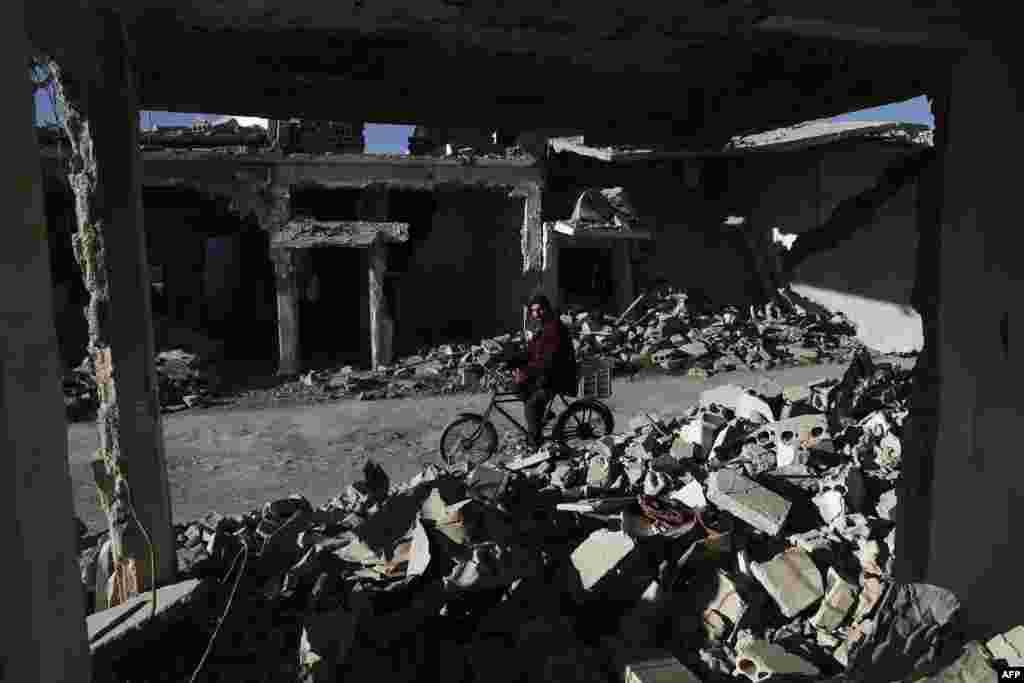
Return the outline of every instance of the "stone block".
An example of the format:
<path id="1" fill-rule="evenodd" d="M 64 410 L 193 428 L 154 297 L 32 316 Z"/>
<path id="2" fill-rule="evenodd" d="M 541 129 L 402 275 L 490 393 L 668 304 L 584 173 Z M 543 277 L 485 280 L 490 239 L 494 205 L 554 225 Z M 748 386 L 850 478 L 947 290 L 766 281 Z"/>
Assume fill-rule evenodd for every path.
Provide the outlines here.
<path id="1" fill-rule="evenodd" d="M 817 629 L 831 631 L 839 627 L 845 619 L 857 601 L 857 589 L 838 574 L 831 566 L 827 573 L 827 587 L 825 595 L 817 612 L 811 620 L 811 624 Z"/>
<path id="2" fill-rule="evenodd" d="M 586 540 L 575 549 L 571 556 L 572 562 L 579 574 L 582 586 L 585 590 L 590 590 L 606 575 L 610 572 L 628 555 L 635 549 L 635 543 L 626 533 L 597 529 Z"/>
<path id="3" fill-rule="evenodd" d="M 727 511 L 757 529 L 774 536 L 782 530 L 791 508 L 791 503 L 781 496 L 761 486 L 752 480 L 733 470 L 718 470 L 708 477 L 707 496 L 710 501 L 720 508 Z"/>
<path id="4" fill-rule="evenodd" d="M 808 553 L 798 548 L 790 548 L 764 563 L 751 563 L 752 573 L 778 605 L 782 614 L 788 618 L 792 618 L 822 598 L 824 594 L 824 589 L 821 574 Z"/>
<path id="5" fill-rule="evenodd" d="M 705 634 L 710 640 L 720 640 L 724 638 L 735 628 L 749 608 L 748 604 L 741 595 L 735 582 L 726 572 L 720 570 L 715 574 L 712 597 L 703 610 L 702 615 Z"/>
<path id="6" fill-rule="evenodd" d="M 589 487 L 600 489 L 606 488 L 610 485 L 612 478 L 612 462 L 610 458 L 605 455 L 598 454 L 591 457 L 588 466 L 586 484 Z"/>
<path id="7" fill-rule="evenodd" d="M 698 445 L 689 441 L 684 435 L 677 435 L 672 444 L 669 455 L 673 458 L 680 461 L 685 460 L 691 460 L 698 456 L 700 451 Z"/>
<path id="8" fill-rule="evenodd" d="M 986 647 L 992 655 L 993 659 L 1004 660 L 1008 666 L 1024 667 L 1024 626 L 1017 626 L 1010 630 L 994 637 L 986 643 Z"/>

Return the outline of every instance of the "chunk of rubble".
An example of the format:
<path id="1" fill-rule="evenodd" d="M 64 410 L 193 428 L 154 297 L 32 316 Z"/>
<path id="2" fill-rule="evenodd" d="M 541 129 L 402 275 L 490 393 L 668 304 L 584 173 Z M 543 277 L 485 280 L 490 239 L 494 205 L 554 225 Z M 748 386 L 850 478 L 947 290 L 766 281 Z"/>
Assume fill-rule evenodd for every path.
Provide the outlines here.
<path id="1" fill-rule="evenodd" d="M 752 480 L 733 470 L 719 470 L 709 475 L 707 487 L 707 496 L 710 502 L 732 514 L 758 530 L 773 536 L 778 535 L 784 526 L 792 505 L 788 500 L 761 486 Z"/>
<path id="2" fill-rule="evenodd" d="M 829 567 L 827 574 L 827 589 L 818 611 L 810 621 L 811 625 L 820 630 L 833 631 L 841 625 L 857 602 L 857 589 L 836 572 L 834 568 Z"/>
<path id="3" fill-rule="evenodd" d="M 775 675 L 819 676 L 820 672 L 819 668 L 799 656 L 789 652 L 777 644 L 755 639 L 738 646 L 737 651 L 735 675 L 742 675 L 754 683 L 759 683 Z"/>
<path id="4" fill-rule="evenodd" d="M 775 601 L 784 616 L 791 619 L 822 598 L 825 592 L 820 572 L 809 554 L 798 548 L 790 548 L 764 563 L 752 563 L 751 569 L 754 576 Z"/>
<path id="5" fill-rule="evenodd" d="M 624 683 L 700 683 L 699 679 L 677 659 L 669 653 L 651 653 L 641 656 L 635 655 L 622 667 Z"/>
<path id="6" fill-rule="evenodd" d="M 571 554 L 571 560 L 578 573 L 584 590 L 590 590 L 605 576 L 610 572 L 628 555 L 635 549 L 635 542 L 627 533 L 597 529 Z"/>

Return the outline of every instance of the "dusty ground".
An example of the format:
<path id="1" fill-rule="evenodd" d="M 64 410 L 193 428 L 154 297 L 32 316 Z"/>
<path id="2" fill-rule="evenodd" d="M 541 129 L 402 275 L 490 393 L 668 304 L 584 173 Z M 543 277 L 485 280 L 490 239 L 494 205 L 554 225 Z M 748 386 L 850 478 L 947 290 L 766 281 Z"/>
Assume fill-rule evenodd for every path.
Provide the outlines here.
<path id="1" fill-rule="evenodd" d="M 428 463 L 439 461 L 438 445 L 442 429 L 461 411 L 483 411 L 488 396 L 465 394 L 447 397 L 369 401 L 344 400 L 330 403 L 251 410 L 204 409 L 163 416 L 172 503 L 176 523 L 195 520 L 213 509 L 223 514 L 243 513 L 290 493 L 301 493 L 317 506 L 344 490 L 359 474 L 368 457 L 377 461 L 394 480 L 405 481 Z M 643 411 L 677 414 L 690 408 L 705 388 L 731 383 L 755 386 L 768 377 L 783 385 L 807 383 L 821 377 L 840 377 L 846 366 L 825 366 L 786 368 L 762 373 L 738 372 L 721 374 L 705 381 L 681 377 L 662 376 L 615 381 L 612 398 L 607 401 L 615 413 L 617 431 L 627 430 L 629 419 Z M 92 531 L 102 529 L 106 524 L 97 502 L 89 464 L 98 442 L 93 424 L 76 424 L 69 426 L 69 459 L 76 512 Z M 500 415 L 495 420 L 501 434 L 509 425 Z M 515 405 L 511 412 L 522 420 L 521 406 Z"/>

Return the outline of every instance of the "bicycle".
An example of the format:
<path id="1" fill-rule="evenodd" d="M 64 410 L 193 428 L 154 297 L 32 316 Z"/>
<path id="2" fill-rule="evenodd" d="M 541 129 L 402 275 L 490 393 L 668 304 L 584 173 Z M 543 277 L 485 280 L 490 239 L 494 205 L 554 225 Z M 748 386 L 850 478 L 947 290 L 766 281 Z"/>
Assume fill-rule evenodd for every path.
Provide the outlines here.
<path id="1" fill-rule="evenodd" d="M 449 467 L 456 463 L 456 456 L 466 453 L 466 461 L 475 466 L 487 461 L 498 451 L 499 437 L 491 418 L 492 412 L 497 411 L 527 436 L 529 430 L 503 408 L 502 404 L 524 402 L 518 391 L 501 390 L 507 385 L 507 378 L 496 370 L 482 368 L 486 377 L 495 380 L 490 401 L 484 413 L 460 413 L 442 432 L 440 449 L 443 462 Z M 555 393 L 545 407 L 542 436 L 542 441 L 553 441 L 571 447 L 576 447 L 587 441 L 597 439 L 613 433 L 614 419 L 611 409 L 597 398 L 587 396 L 569 401 L 564 393 Z M 553 410 L 556 400 L 561 400 L 565 410 L 557 414 Z"/>

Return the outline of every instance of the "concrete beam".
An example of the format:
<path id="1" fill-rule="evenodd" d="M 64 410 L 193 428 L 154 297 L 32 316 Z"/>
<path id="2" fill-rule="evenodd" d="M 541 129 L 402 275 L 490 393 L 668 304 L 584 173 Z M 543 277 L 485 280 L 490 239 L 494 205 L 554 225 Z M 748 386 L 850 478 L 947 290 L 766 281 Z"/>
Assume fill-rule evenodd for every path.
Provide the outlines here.
<path id="1" fill-rule="evenodd" d="M 274 233 L 271 239 L 272 246 L 286 248 L 306 248 L 328 246 L 367 248 L 383 242 L 383 244 L 409 241 L 408 223 L 364 221 L 322 221 L 306 218 L 296 218 L 289 221 L 281 230 Z"/>
<path id="2" fill-rule="evenodd" d="M 13 98 L 0 117 L 9 136 L 0 168 L 4 237 L 0 260 L 0 383 L 0 479 L 3 483 L 0 541 L 4 550 L 8 609 L 19 621 L 5 632 L 4 652 L 0 653 L 0 681 L 60 681 L 85 683 L 91 680 L 91 666 L 86 638 L 84 604 L 77 562 L 77 540 L 73 524 L 74 509 L 68 465 L 66 427 L 60 384 L 62 375 L 53 320 L 51 276 L 38 153 L 32 131 L 33 113 L 26 67 L 29 51 L 24 32 L 24 2 L 17 0 L 0 4 L 0 38 L 10 53 L 0 68 L 0 87 Z"/>
<path id="3" fill-rule="evenodd" d="M 69 180 L 75 195 L 78 229 L 74 245 L 89 296 L 89 352 L 99 392 L 98 425 L 101 445 L 93 468 L 110 525 L 115 567 L 114 604 L 156 584 L 172 583 L 178 571 L 154 360 L 155 350 L 150 293 L 150 277 L 141 202 L 138 107 L 135 93 L 133 60 L 121 18 L 109 10 L 99 10 L 81 28 L 95 38 L 95 59 L 58 67 L 58 92 L 65 105 L 65 128 L 71 140 L 73 156 Z M 87 92 L 90 106 L 88 118 L 79 107 L 82 92 Z"/>

